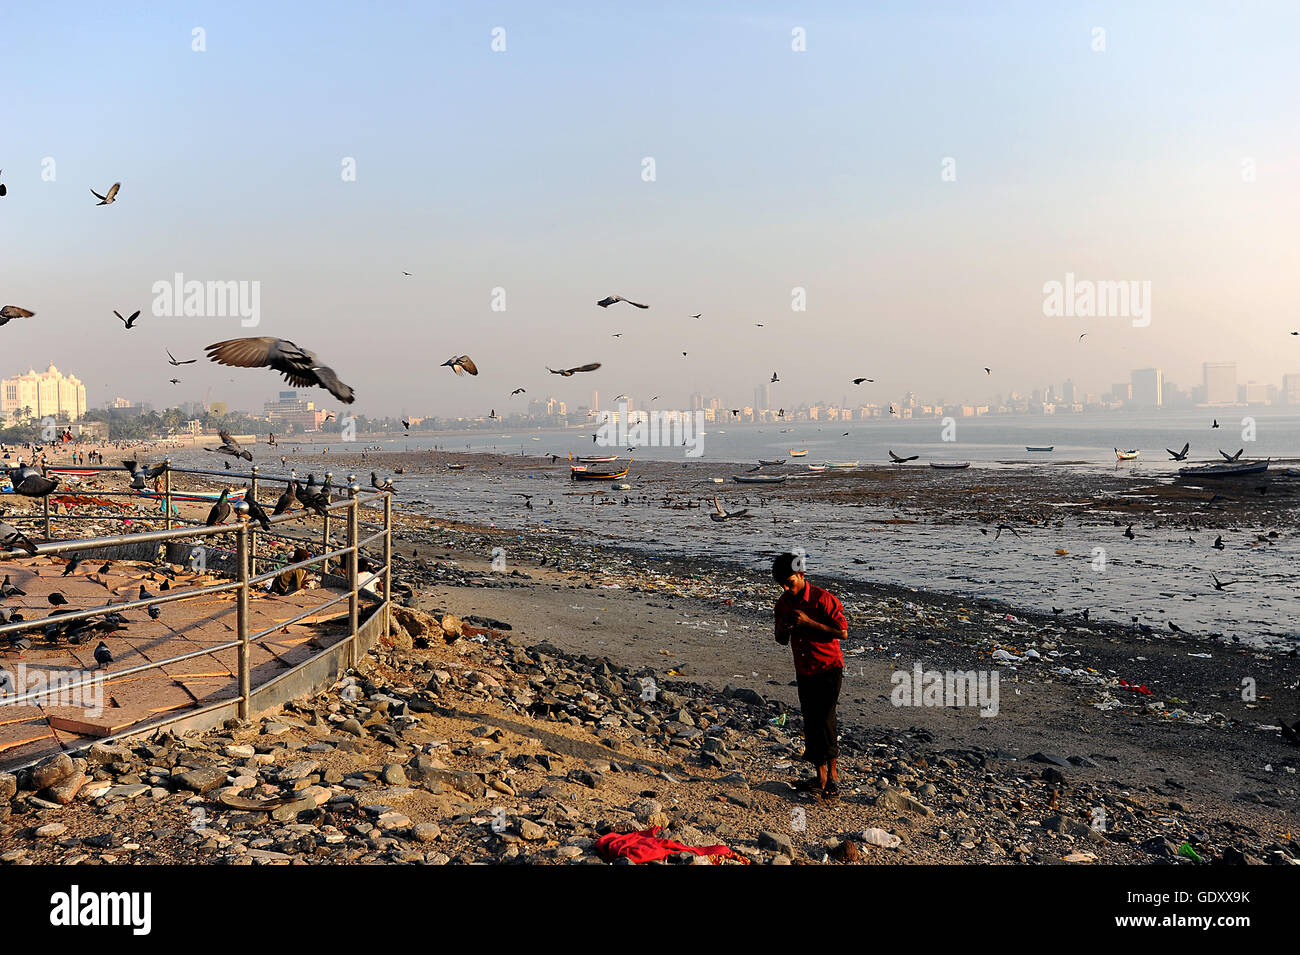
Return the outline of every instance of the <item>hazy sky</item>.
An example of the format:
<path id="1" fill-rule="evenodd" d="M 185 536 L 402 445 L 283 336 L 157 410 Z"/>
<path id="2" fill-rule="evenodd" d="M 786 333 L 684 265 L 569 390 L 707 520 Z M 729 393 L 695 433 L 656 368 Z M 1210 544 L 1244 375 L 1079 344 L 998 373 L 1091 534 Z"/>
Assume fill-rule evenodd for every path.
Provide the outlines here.
<path id="1" fill-rule="evenodd" d="M 189 359 L 210 342 L 253 334 L 281 335 L 315 351 L 357 390 L 361 414 L 487 414 L 551 393 L 575 404 L 626 392 L 681 406 L 695 389 L 747 404 L 756 385 L 778 370 L 777 401 L 895 398 L 909 388 L 924 397 L 974 400 L 1070 379 L 1096 391 L 1150 364 L 1184 387 L 1199 381 L 1202 360 L 1237 360 L 1240 378 L 1272 382 L 1300 368 L 1296 226 L 1300 221 L 1300 6 L 1293 3 L 997 3 L 766 3 L 384 3 L 108 5 L 9 5 L 0 42 L 5 72 L 0 300 L 38 311 L 0 329 L 0 376 L 53 362 L 84 379 L 92 406 L 118 394 L 159 405 L 207 397 L 254 410 L 284 386 L 272 372 L 189 365 L 173 376 L 163 349 Z M 261 282 L 261 326 L 246 330 L 237 318 L 152 316 L 153 284 L 180 272 L 188 279 Z M 1044 282 L 1077 279 L 1150 281 L 1151 321 L 1043 317 Z M 463 352 L 479 363 L 479 378 L 458 378 L 437 364 Z M 597 373 L 560 380 L 545 369 L 601 360 Z M 609 292 L 652 304 L 650 311 L 594 305 Z M 125 332 L 111 312 L 145 310 L 137 328 Z M 97 208 L 93 196 L 121 180 L 117 203 Z M 791 311 L 793 287 L 807 289 L 807 312 Z M 495 287 L 506 290 L 506 311 L 491 310 Z M 806 52 L 792 51 L 793 29 L 805 30 Z M 345 157 L 356 159 L 356 181 L 341 178 Z M 192 50 L 194 27 L 205 30 L 206 52 Z M 955 159 L 956 181 L 942 180 L 944 157 Z M 505 52 L 492 51 L 495 27 L 505 29 Z M 654 159 L 656 181 L 643 181 L 643 158 Z"/>

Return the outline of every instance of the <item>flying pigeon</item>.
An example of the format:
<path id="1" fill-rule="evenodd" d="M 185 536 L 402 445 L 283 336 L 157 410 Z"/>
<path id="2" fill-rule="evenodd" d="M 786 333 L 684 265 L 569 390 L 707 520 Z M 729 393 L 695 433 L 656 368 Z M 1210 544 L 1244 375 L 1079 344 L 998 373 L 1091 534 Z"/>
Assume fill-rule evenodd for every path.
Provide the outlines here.
<path id="1" fill-rule="evenodd" d="M 253 458 L 251 452 L 243 448 L 233 437 L 230 433 L 224 430 L 219 430 L 219 437 L 222 442 L 218 447 L 203 449 L 211 452 L 230 455 L 234 457 L 243 458 L 251 462 Z"/>
<path id="2" fill-rule="evenodd" d="M 15 493 L 30 497 L 44 497 L 54 491 L 61 479 L 44 477 L 40 472 L 28 465 L 20 465 L 9 470 L 9 475 Z"/>
<path id="3" fill-rule="evenodd" d="M 34 316 L 35 312 L 13 305 L 5 305 L 0 310 L 0 327 L 15 319 Z"/>
<path id="4" fill-rule="evenodd" d="M 123 322 L 126 329 L 132 329 L 141 312 L 138 310 L 131 314 L 129 318 L 124 318 L 118 311 L 114 310 L 114 314 Z"/>
<path id="5" fill-rule="evenodd" d="M 547 365 L 547 369 L 550 373 L 560 375 L 564 377 L 570 377 L 576 373 L 593 371 L 601 367 L 601 363 L 592 363 L 568 369 L 563 369 L 559 370 L 551 369 Z"/>
<path id="6" fill-rule="evenodd" d="M 624 302 L 641 309 L 649 309 L 648 305 L 637 303 L 618 295 L 611 295 L 597 302 L 598 306 L 605 308 L 619 302 Z"/>
<path id="7" fill-rule="evenodd" d="M 459 376 L 465 373 L 475 376 L 478 374 L 478 370 L 472 359 L 467 355 L 454 356 L 442 364 L 442 366 L 449 367 Z"/>
<path id="8" fill-rule="evenodd" d="M 92 189 L 90 190 L 95 197 L 101 200 L 97 205 L 103 205 L 115 202 L 117 194 L 120 188 L 120 183 L 114 183 L 108 191 L 106 195 L 101 195 L 97 193 Z"/>
<path id="9" fill-rule="evenodd" d="M 271 337 L 251 337 L 224 341 L 206 346 L 210 360 L 220 364 L 239 367 L 269 367 L 282 374 L 286 381 L 300 387 L 318 386 L 325 388 L 340 401 L 347 404 L 355 402 L 353 389 L 341 381 L 332 369 L 320 363 L 315 354 L 287 340 Z"/>

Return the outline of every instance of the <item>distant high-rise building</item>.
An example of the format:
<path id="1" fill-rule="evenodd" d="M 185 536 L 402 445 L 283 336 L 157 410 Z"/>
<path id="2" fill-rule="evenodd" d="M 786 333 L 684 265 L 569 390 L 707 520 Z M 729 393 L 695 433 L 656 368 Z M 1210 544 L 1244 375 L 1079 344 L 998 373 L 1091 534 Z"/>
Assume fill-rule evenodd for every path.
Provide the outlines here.
<path id="1" fill-rule="evenodd" d="M 1281 400 L 1288 404 L 1300 404 L 1300 373 L 1293 373 L 1291 374 L 1285 374 L 1282 379 Z"/>
<path id="2" fill-rule="evenodd" d="M 1071 379 L 1066 379 L 1063 385 L 1062 392 L 1062 398 L 1065 403 L 1072 404 L 1076 401 L 1076 393 L 1074 384 Z"/>
<path id="3" fill-rule="evenodd" d="M 1205 402 L 1210 405 L 1235 403 L 1237 399 L 1236 362 L 1205 362 L 1203 366 L 1203 386 L 1205 390 Z"/>
<path id="4" fill-rule="evenodd" d="M 1116 400 L 1127 402 L 1131 400 L 1132 396 L 1131 383 L 1126 382 L 1113 384 L 1111 388 L 1111 397 Z"/>
<path id="5" fill-rule="evenodd" d="M 594 390 L 593 389 L 591 397 L 591 410 L 595 411 L 599 411 L 599 404 L 598 391 Z"/>
<path id="6" fill-rule="evenodd" d="M 64 376 L 52 362 L 45 372 L 37 373 L 31 367 L 26 374 L 0 381 L 0 412 L 6 414 L 19 413 L 27 409 L 36 418 L 65 416 L 71 421 L 75 421 L 86 413 L 86 395 L 84 385 L 74 376 Z"/>
<path id="7" fill-rule="evenodd" d="M 1162 373 L 1160 369 L 1153 368 L 1134 370 L 1131 374 L 1131 394 L 1133 404 L 1139 407 L 1161 407 L 1163 395 Z"/>

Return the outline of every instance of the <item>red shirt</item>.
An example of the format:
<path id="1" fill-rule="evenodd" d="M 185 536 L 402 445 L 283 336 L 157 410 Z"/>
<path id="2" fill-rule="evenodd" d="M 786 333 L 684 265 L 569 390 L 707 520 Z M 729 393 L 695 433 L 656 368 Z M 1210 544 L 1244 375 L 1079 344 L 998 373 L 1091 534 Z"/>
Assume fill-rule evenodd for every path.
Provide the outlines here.
<path id="1" fill-rule="evenodd" d="M 801 611 L 815 621 L 831 626 L 840 631 L 847 631 L 848 625 L 840 601 L 830 593 L 807 582 L 802 595 L 793 598 L 788 592 L 782 594 L 774 609 L 778 632 L 796 611 Z M 839 638 L 801 628 L 791 635 L 790 641 L 796 672 L 800 676 L 811 676 L 835 669 L 843 669 L 844 663 Z"/>

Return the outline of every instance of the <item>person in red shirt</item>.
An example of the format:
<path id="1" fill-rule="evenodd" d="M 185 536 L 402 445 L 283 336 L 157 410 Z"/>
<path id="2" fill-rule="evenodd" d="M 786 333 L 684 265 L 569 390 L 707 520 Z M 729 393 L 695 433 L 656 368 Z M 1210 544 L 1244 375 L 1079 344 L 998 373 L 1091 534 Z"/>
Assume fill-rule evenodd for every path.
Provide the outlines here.
<path id="1" fill-rule="evenodd" d="M 847 622 L 841 603 L 834 595 L 809 583 L 804 575 L 804 557 L 787 553 L 777 556 L 773 566 L 773 576 L 784 591 L 774 607 L 776 642 L 791 645 L 796 673 L 799 698 L 804 722 L 805 750 L 803 757 L 816 766 L 816 790 L 829 797 L 838 796 L 838 732 L 836 711 L 842 683 L 844 662 L 839 640 L 847 637 Z M 812 779 L 803 784 L 805 788 L 814 788 Z"/>

